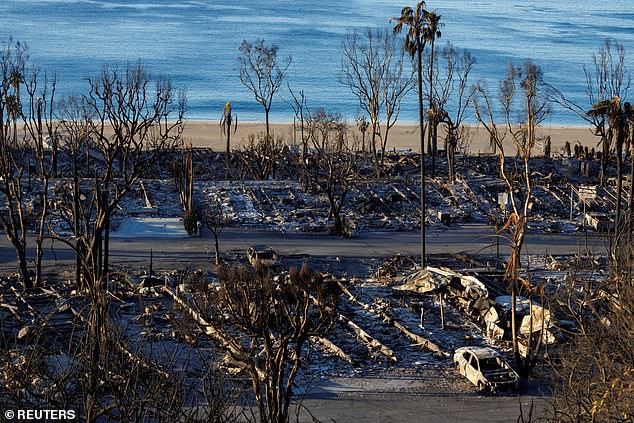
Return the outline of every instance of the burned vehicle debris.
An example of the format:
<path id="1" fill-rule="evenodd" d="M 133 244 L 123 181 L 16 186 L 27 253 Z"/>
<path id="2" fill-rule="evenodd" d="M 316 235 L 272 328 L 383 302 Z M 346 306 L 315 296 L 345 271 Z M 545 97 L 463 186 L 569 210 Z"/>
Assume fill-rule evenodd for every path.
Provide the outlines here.
<path id="1" fill-rule="evenodd" d="M 465 377 L 480 391 L 488 391 L 495 392 L 504 389 L 516 389 L 518 385 L 519 376 L 501 356 L 500 354 L 491 348 L 485 347 L 461 347 L 455 351 L 454 358 L 454 363 L 459 373 Z"/>
<path id="2" fill-rule="evenodd" d="M 247 249 L 247 256 L 249 263 L 253 266 L 260 265 L 266 267 L 274 267 L 280 265 L 277 253 L 271 247 L 263 246 L 252 246 Z"/>

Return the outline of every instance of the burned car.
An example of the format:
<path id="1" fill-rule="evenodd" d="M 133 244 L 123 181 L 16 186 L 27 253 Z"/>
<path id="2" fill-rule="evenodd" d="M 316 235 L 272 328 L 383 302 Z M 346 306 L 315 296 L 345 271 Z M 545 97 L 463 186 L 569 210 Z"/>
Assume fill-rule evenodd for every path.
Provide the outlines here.
<path id="1" fill-rule="evenodd" d="M 516 389 L 518 384 L 519 376 L 501 356 L 497 351 L 487 347 L 463 347 L 456 350 L 454 356 L 454 362 L 458 371 L 477 387 L 478 391 L 496 391 L 507 388 Z"/>
<path id="2" fill-rule="evenodd" d="M 271 247 L 261 246 L 253 246 L 248 248 L 247 253 L 247 257 L 251 265 L 254 266 L 259 263 L 261 265 L 265 267 L 275 267 L 279 265 L 278 257 L 275 251 Z"/>

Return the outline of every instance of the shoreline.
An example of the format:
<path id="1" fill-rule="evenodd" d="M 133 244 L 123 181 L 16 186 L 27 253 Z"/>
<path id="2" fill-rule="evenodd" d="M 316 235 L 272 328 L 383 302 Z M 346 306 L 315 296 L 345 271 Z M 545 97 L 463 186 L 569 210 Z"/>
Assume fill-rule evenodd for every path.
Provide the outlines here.
<path id="1" fill-rule="evenodd" d="M 594 136 L 589 126 L 569 126 L 554 125 L 539 127 L 537 131 L 538 137 L 551 136 L 551 150 L 553 154 L 561 152 L 566 141 L 570 142 L 572 148 L 577 144 L 590 148 L 596 147 L 599 141 L 598 137 Z M 221 133 L 219 122 L 207 120 L 189 120 L 184 123 L 183 139 L 197 148 L 211 148 L 217 151 L 224 151 L 226 147 L 226 139 Z M 387 146 L 387 150 L 402 150 L 416 152 L 420 152 L 419 130 L 417 124 L 397 124 L 391 129 Z M 488 134 L 481 125 L 468 125 L 471 138 L 471 142 L 465 150 L 469 154 L 491 153 Z M 249 135 L 254 134 L 264 133 L 265 125 L 261 122 L 239 122 L 236 132 L 231 135 L 231 149 L 241 148 Z M 293 122 L 273 122 L 269 125 L 274 135 L 281 137 L 288 144 L 294 144 Z M 361 135 L 355 125 L 349 125 L 349 134 L 361 139 Z M 540 155 L 543 151 L 538 142 L 533 151 L 535 155 Z M 511 145 L 509 139 L 507 155 L 516 153 Z M 439 147 L 442 147 L 442 131 L 439 131 Z M 294 138 L 299 143 L 299 133 Z"/>

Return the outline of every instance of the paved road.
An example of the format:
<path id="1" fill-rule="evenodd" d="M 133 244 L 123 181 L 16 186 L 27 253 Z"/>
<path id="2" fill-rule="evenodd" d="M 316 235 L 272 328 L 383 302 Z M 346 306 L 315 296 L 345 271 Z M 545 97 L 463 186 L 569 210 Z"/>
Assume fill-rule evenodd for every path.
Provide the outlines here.
<path id="1" fill-rule="evenodd" d="M 286 234 L 279 232 L 243 229 L 227 229 L 220 235 L 220 244 L 221 252 L 245 250 L 248 246 L 261 244 L 271 246 L 282 255 L 301 254 L 309 254 L 313 256 L 326 256 L 369 258 L 387 257 L 397 253 L 405 255 L 418 255 L 420 250 L 420 240 L 417 232 L 385 232 L 365 233 L 351 239 L 342 239 L 324 234 Z M 199 238 L 154 237 L 133 239 L 116 237 L 116 233 L 111 242 L 112 261 L 120 263 L 146 261 L 152 248 L 155 261 L 174 263 L 194 263 L 206 261 L 211 257 L 212 245 L 209 233 Z M 481 225 L 464 225 L 443 230 L 435 229 L 429 230 L 427 236 L 427 254 L 443 254 L 465 252 L 477 254 L 495 254 L 496 249 L 494 231 L 491 227 Z M 604 250 L 604 241 L 594 233 L 570 233 L 548 234 L 528 233 L 524 252 L 534 254 L 572 254 L 581 252 L 587 249 L 599 252 Z M 71 250 L 58 241 L 45 251 L 45 260 L 60 263 L 69 262 L 73 259 Z M 5 266 L 15 263 L 15 252 L 3 235 L 0 240 L 0 265 Z M 506 255 L 508 251 L 502 240 L 501 253 Z"/>
<path id="2" fill-rule="evenodd" d="M 547 406 L 544 398 L 532 396 L 481 396 L 476 394 L 424 395 L 401 393 L 386 393 L 384 394 L 367 394 L 345 395 L 329 398 L 308 398 L 303 403 L 319 421 L 340 423 L 367 422 L 379 423 L 396 422 L 412 423 L 419 422 L 449 423 L 516 422 L 520 412 L 520 401 L 526 416 L 533 402 L 535 415 L 541 415 L 543 408 Z M 300 421 L 307 422 L 315 421 L 305 412 L 300 415 Z"/>

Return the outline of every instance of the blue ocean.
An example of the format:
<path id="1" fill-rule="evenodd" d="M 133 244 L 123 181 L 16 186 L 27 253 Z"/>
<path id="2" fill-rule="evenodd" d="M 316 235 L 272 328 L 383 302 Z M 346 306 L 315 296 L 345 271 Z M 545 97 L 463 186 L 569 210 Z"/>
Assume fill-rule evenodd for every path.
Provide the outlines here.
<path id="1" fill-rule="evenodd" d="M 12 38 L 28 43 L 31 61 L 57 76 L 60 95 L 82 94 L 87 90 L 87 77 L 98 73 L 104 64 L 123 64 L 139 60 L 147 65 L 151 73 L 169 76 L 175 84 L 187 90 L 189 119 L 219 119 L 225 102 L 231 100 L 239 119 L 243 121 L 263 120 L 261 109 L 239 81 L 237 67 L 238 48 L 243 38 L 252 41 L 259 37 L 279 46 L 279 56 L 293 56 L 287 79 L 295 90 L 304 90 L 310 108 L 324 107 L 352 119 L 358 114 L 358 105 L 348 88 L 341 83 L 341 45 L 349 30 L 370 27 L 389 28 L 391 18 L 399 15 L 403 6 L 415 4 L 381 0 L 316 1 L 240 0 L 225 2 L 209 0 L 175 2 L 166 0 L 1 0 L 0 5 L 0 39 Z M 634 0 L 597 1 L 507 0 L 429 0 L 426 7 L 441 15 L 444 23 L 440 44 L 449 41 L 461 48 L 468 48 L 477 59 L 472 78 L 496 87 L 510 60 L 519 63 L 530 57 L 544 70 L 544 78 L 581 104 L 587 104 L 583 66 L 589 64 L 605 38 L 613 38 L 625 46 L 629 68 L 634 71 Z M 288 93 L 285 89 L 273 105 L 271 121 L 291 121 L 293 116 Z M 416 99 L 413 91 L 403 104 L 400 121 L 412 123 L 417 121 Z M 583 124 L 579 119 L 555 109 L 546 124 Z"/>

